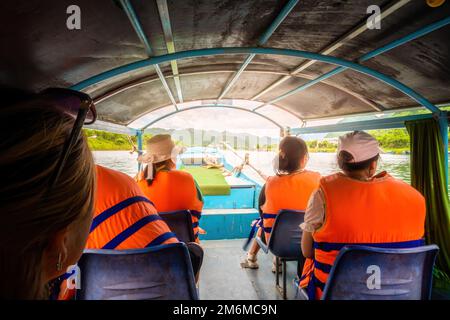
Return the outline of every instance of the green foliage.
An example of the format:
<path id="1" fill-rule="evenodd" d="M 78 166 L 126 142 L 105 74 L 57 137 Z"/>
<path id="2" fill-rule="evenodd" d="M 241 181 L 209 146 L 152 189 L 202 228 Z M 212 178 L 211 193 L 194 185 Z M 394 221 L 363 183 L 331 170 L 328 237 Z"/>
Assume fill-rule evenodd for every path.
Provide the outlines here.
<path id="1" fill-rule="evenodd" d="M 324 152 L 331 153 L 336 152 L 337 146 L 337 144 L 333 142 L 326 140 L 309 140 L 311 141 L 306 141 L 308 148 L 309 152 Z"/>
<path id="2" fill-rule="evenodd" d="M 388 129 L 384 130 L 372 130 L 368 132 L 375 137 L 380 143 L 381 148 L 387 151 L 395 149 L 408 149 L 410 140 L 409 136 L 406 129 Z"/>
<path id="3" fill-rule="evenodd" d="M 82 129 L 88 138 L 89 147 L 93 150 L 131 150 L 132 147 L 126 134 L 119 134 L 96 130 L 88 129 Z M 409 136 L 406 129 L 384 129 L 382 130 L 373 130 L 369 131 L 380 143 L 381 147 L 385 152 L 394 153 L 404 153 L 409 152 Z M 307 142 L 308 147 L 310 152 L 336 152 L 337 143 L 329 140 L 312 140 Z M 269 145 L 258 142 L 250 146 L 246 143 L 242 144 L 246 150 L 257 150 L 270 151 L 277 150 L 278 144 L 271 144 Z M 153 134 L 146 133 L 143 137 L 144 149 L 147 140 L 156 134 L 163 133 L 171 133 L 169 132 L 156 132 Z M 137 144 L 136 137 L 131 135 L 131 139 L 135 145 Z M 176 140 L 177 145 L 191 146 Z M 245 139 L 245 135 L 237 135 L 236 139 Z M 210 141 L 203 141 L 204 146 L 209 145 Z M 412 112 L 405 111 L 405 116 Z M 334 137 L 341 135 L 343 133 L 337 133 Z M 326 138 L 332 138 L 330 135 Z"/>
<path id="4" fill-rule="evenodd" d="M 390 153 L 395 153 L 400 154 L 409 152 L 409 136 L 406 129 L 384 129 L 380 130 L 371 130 L 367 132 L 372 135 L 378 140 L 383 151 Z M 312 140 L 307 142 L 307 144 L 310 152 L 336 152 L 337 147 L 336 143 L 325 140 Z M 341 133 L 335 136 L 337 137 L 343 133 Z M 329 135 L 327 138 L 331 138 Z"/>
<path id="5" fill-rule="evenodd" d="M 131 150 L 132 147 L 126 134 L 118 134 L 104 131 L 88 129 L 82 129 L 87 138 L 89 147 L 93 150 Z M 136 143 L 136 137 L 131 137 L 133 143 Z"/>

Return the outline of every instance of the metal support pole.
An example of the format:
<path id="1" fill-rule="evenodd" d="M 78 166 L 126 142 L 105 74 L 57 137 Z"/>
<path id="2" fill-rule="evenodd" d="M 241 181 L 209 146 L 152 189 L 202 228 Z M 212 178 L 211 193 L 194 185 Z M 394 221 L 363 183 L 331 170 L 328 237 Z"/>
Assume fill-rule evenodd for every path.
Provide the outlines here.
<path id="1" fill-rule="evenodd" d="M 286 260 L 283 259 L 282 261 L 283 271 L 283 283 L 282 294 L 283 300 L 287 300 L 287 264 Z"/>
<path id="2" fill-rule="evenodd" d="M 147 37 L 145 34 L 141 24 L 133 7 L 129 0 L 119 0 L 132 25 L 137 35 L 141 41 L 144 47 L 149 58 L 153 56 L 153 51 L 151 47 Z M 170 100 L 176 109 L 178 110 L 178 107 L 173 95 L 163 73 L 158 64 L 153 65 L 153 66 Z"/>
<path id="3" fill-rule="evenodd" d="M 252 47 L 254 48 L 236 47 L 228 47 L 226 48 L 217 48 L 190 50 L 166 55 L 158 56 L 124 65 L 99 74 L 85 80 L 71 87 L 71 89 L 78 90 L 82 90 L 87 87 L 115 76 L 152 65 L 174 60 L 204 56 L 211 56 L 221 54 L 262 54 L 292 56 L 311 60 L 315 60 L 340 66 L 368 75 L 387 84 L 392 87 L 402 92 L 432 112 L 440 112 L 440 110 L 424 97 L 409 87 L 391 77 L 363 65 L 339 58 L 331 56 L 327 56 L 311 52 L 287 49 Z"/>
<path id="4" fill-rule="evenodd" d="M 171 25 L 168 6 L 166 0 L 157 0 L 157 5 L 162 26 L 167 50 L 169 54 L 175 52 L 175 47 Z M 174 81 L 177 92 L 178 98 L 180 103 L 183 103 L 183 98 L 180 80 L 178 69 L 177 62 L 176 60 L 170 62 L 172 70 L 173 76 Z"/>
<path id="5" fill-rule="evenodd" d="M 446 184 L 446 188 L 448 194 L 449 173 L 448 166 L 449 139 L 448 134 L 448 125 L 449 125 L 447 116 L 447 112 L 440 112 L 439 115 L 438 122 L 440 127 L 440 131 L 442 138 L 443 145 L 444 159 L 445 172 Z"/>
<path id="6" fill-rule="evenodd" d="M 223 108 L 238 110 L 254 114 L 265 119 L 280 128 L 280 130 L 283 130 L 283 127 L 278 123 L 272 119 L 262 114 L 257 112 L 253 112 L 247 108 L 235 106 L 220 104 L 215 105 L 213 104 L 206 104 L 208 105 L 204 105 L 188 107 L 175 111 L 165 114 L 155 119 L 147 124 L 141 128 L 141 130 L 145 130 L 152 125 L 166 118 L 179 113 L 188 111 L 189 110 L 201 109 L 206 108 L 214 108 L 218 107 Z"/>
<path id="7" fill-rule="evenodd" d="M 319 53 L 325 55 L 329 55 L 338 49 L 349 41 L 355 38 L 364 32 L 368 29 L 366 21 L 364 21 L 356 26 L 346 34 L 340 37 L 336 40 L 320 51 Z M 302 63 L 290 72 L 291 75 L 284 76 L 270 85 L 254 96 L 249 100 L 256 100 L 260 97 L 278 86 L 291 78 L 291 76 L 296 74 L 305 70 L 317 62 L 318 61 L 313 60 L 309 60 Z M 384 19 L 398 10 L 410 2 L 412 0 L 398 0 L 400 1 L 393 2 L 387 7 L 382 9 L 380 18 Z"/>
<path id="8" fill-rule="evenodd" d="M 340 132 L 344 132 L 358 130 L 368 130 L 385 129 L 404 128 L 404 123 L 407 121 L 414 121 L 433 118 L 433 114 L 420 114 L 416 115 L 407 116 L 399 117 L 392 117 L 369 120 L 338 123 L 330 125 L 317 126 L 297 128 L 292 128 L 291 132 L 296 135 L 301 134 L 314 134 L 321 133 Z"/>
<path id="9" fill-rule="evenodd" d="M 257 46 L 261 46 L 265 44 L 278 27 L 285 19 L 300 0 L 289 0 L 268 28 L 261 36 L 258 40 Z M 251 62 L 256 55 L 254 54 L 250 54 L 243 63 L 238 70 L 231 79 L 226 85 L 217 99 L 218 101 L 222 99 L 236 82 L 239 78 L 245 69 Z"/>
<path id="10" fill-rule="evenodd" d="M 367 53 L 357 59 L 358 63 L 366 61 L 400 46 L 432 32 L 450 24 L 450 16 L 427 26 L 389 43 L 388 44 Z M 340 66 L 324 74 L 281 95 L 270 100 L 253 109 L 254 111 L 266 106 L 277 102 L 306 89 L 329 78 L 342 72 L 349 69 L 343 66 Z M 440 110 L 430 110 L 435 112 Z"/>
<path id="11" fill-rule="evenodd" d="M 142 154 L 143 146 L 143 130 L 139 130 L 136 132 L 137 144 L 137 149 L 138 155 L 140 155 Z M 142 171 L 141 170 L 141 166 L 142 166 L 140 162 L 138 164 L 138 172 Z"/>

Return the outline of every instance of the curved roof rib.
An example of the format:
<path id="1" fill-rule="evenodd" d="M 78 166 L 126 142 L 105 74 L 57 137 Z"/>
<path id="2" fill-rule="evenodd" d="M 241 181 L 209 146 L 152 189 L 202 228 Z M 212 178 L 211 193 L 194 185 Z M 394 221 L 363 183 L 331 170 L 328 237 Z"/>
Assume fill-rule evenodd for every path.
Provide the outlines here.
<path id="1" fill-rule="evenodd" d="M 321 57 L 344 58 L 348 63 L 437 22 L 450 18 L 450 1 L 437 8 L 431 8 L 423 1 L 363 0 L 351 3 L 335 0 L 302 1 L 297 4 L 293 1 L 259 0 L 256 7 L 253 1 L 210 0 L 186 1 L 96 1 L 82 0 L 76 1 L 82 12 L 82 28 L 78 30 L 67 30 L 64 19 L 57 20 L 53 18 L 64 14 L 71 1 L 24 1 L 17 5 L 16 1 L 7 0 L 0 3 L 0 17 L 9 30 L 0 30 L 4 42 L 9 44 L 0 51 L 0 84 L 38 90 L 51 86 L 82 88 L 98 100 L 99 119 L 115 124 L 126 125 L 147 113 L 165 106 L 177 104 L 174 93 L 185 102 L 197 100 L 256 99 L 263 105 L 270 102 L 304 120 L 373 112 L 378 109 L 389 111 L 409 108 L 418 104 L 411 97 L 435 111 L 432 105 L 450 101 L 450 60 L 449 25 L 443 26 L 361 63 L 363 67 L 375 71 L 378 79 L 369 74 L 348 69 L 312 86 L 307 82 L 328 73 L 333 69 L 327 62 L 337 62 L 317 59 L 311 54 L 322 53 Z M 374 4 L 382 8 L 381 30 L 370 30 L 365 27 L 367 6 Z M 190 55 L 203 49 L 226 54 L 203 56 Z M 84 87 L 85 79 L 98 79 L 104 74 L 112 76 Z M 248 48 L 255 44 L 267 46 L 267 48 Z M 403 83 L 402 92 L 396 89 L 398 82 Z M 309 54 L 280 54 L 305 52 Z"/>

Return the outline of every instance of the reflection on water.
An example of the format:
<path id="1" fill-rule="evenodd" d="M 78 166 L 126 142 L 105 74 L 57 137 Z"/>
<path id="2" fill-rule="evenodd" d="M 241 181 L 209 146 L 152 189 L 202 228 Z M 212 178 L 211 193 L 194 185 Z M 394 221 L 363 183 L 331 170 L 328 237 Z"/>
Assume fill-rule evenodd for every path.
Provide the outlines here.
<path id="1" fill-rule="evenodd" d="M 398 155 L 384 154 L 381 158 L 379 165 L 381 170 L 385 170 L 395 177 L 403 180 L 409 184 L 411 180 L 410 173 L 410 155 Z"/>
<path id="2" fill-rule="evenodd" d="M 133 176 L 137 173 L 137 169 L 136 154 L 131 154 L 126 151 L 94 151 L 94 158 L 97 163 L 107 167 L 112 168 Z M 379 171 L 385 170 L 395 177 L 410 183 L 409 155 L 399 155 L 383 154 L 379 163 Z M 327 153 L 311 153 L 307 168 L 311 170 L 319 172 L 323 175 L 327 175 L 332 173 L 338 171 L 335 154 Z M 250 161 L 254 166 L 258 168 L 267 175 L 273 175 L 272 162 L 275 152 L 256 152 L 250 152 Z M 238 152 L 243 156 L 246 152 Z"/>
<path id="3" fill-rule="evenodd" d="M 378 171 L 381 171 L 385 170 L 395 177 L 410 183 L 410 178 L 409 155 L 402 155 L 382 154 L 379 163 Z M 331 153 L 310 153 L 310 159 L 307 165 L 307 169 L 321 173 L 323 175 L 328 175 L 333 173 L 339 171 L 335 154 Z M 256 167 L 261 169 L 266 175 L 273 175 L 272 161 L 275 155 L 275 152 L 250 152 L 251 163 Z M 241 156 L 245 154 L 245 152 L 240 152 Z"/>
<path id="4" fill-rule="evenodd" d="M 136 175 L 137 171 L 137 153 L 131 154 L 127 151 L 93 151 L 95 164 L 96 163 L 106 167 L 117 170 L 132 176 Z"/>

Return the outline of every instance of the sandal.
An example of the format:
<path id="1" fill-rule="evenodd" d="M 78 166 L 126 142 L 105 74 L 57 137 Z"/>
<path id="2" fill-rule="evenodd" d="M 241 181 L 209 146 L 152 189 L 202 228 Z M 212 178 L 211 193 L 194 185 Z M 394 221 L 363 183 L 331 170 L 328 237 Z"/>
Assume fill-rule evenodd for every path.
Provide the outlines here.
<path id="1" fill-rule="evenodd" d="M 259 267 L 256 256 L 254 256 L 248 255 L 240 264 L 241 268 L 258 269 Z"/>
<path id="2" fill-rule="evenodd" d="M 272 273 L 276 273 L 276 259 L 274 256 L 273 260 L 272 269 Z M 279 270 L 280 275 L 282 272 L 282 264 L 280 261 L 278 266 Z"/>

